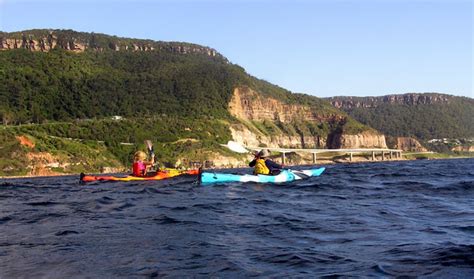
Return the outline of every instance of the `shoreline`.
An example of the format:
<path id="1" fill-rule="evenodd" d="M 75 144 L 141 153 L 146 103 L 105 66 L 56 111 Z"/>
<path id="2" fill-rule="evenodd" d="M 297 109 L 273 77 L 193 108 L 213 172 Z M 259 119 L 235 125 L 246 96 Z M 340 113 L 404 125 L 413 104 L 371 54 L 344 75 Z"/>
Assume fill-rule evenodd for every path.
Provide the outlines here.
<path id="1" fill-rule="evenodd" d="M 422 158 L 406 159 L 408 158 L 401 159 L 373 160 L 360 159 L 355 158 L 351 161 L 345 159 L 327 160 L 318 160 L 316 164 L 283 165 L 285 168 L 297 166 L 297 167 L 302 166 L 323 165 L 346 164 L 371 163 L 376 163 L 397 162 L 406 161 L 429 160 L 439 160 L 462 159 L 474 159 L 474 157 L 462 156 L 464 157 L 457 157 L 435 158 Z M 5 176 L 0 176 L 0 179 L 10 179 L 33 178 L 38 178 L 55 177 L 80 175 L 77 173 L 55 173 L 57 174 L 39 175 L 27 175 Z M 90 173 L 93 174 L 99 175 L 120 174 L 129 174 L 126 172 L 118 172 L 116 173 Z M 229 167 L 214 167 L 212 168 L 205 168 L 208 169 L 232 169 Z M 231 167 L 234 168 L 250 168 L 247 166 L 241 166 L 239 167 Z"/>

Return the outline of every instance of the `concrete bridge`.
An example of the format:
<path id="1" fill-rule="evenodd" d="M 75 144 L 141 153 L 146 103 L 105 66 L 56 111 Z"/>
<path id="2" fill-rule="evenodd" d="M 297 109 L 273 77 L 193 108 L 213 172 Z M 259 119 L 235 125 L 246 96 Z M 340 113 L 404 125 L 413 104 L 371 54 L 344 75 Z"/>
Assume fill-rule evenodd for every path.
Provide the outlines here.
<path id="1" fill-rule="evenodd" d="M 277 148 L 255 147 L 246 147 L 249 149 L 257 151 L 263 148 L 268 149 L 269 151 L 281 153 L 282 159 L 282 164 L 285 164 L 285 154 L 294 152 L 297 153 L 311 153 L 313 158 L 313 163 L 316 164 L 317 160 L 317 154 L 328 153 L 334 153 L 349 154 L 351 162 L 353 158 L 353 154 L 369 153 L 372 157 L 372 161 L 376 161 L 376 154 L 381 154 L 381 160 L 397 158 L 402 158 L 402 150 L 398 149 L 375 148 L 371 148 L 345 149 L 299 149 Z"/>

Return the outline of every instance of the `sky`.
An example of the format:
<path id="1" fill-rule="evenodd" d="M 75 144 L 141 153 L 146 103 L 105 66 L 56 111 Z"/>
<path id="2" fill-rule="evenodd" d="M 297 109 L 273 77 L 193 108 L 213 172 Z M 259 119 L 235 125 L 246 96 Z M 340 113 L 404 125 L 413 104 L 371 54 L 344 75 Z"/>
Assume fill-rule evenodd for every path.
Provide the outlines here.
<path id="1" fill-rule="evenodd" d="M 101 33 L 123 37 L 169 41 L 190 42 L 214 48 L 232 62 L 245 68 L 248 73 L 294 92 L 309 94 L 320 97 L 348 95 L 353 96 L 375 96 L 416 92 L 437 92 L 474 98 L 473 67 L 473 2 L 469 0 L 256 0 L 94 0 L 36 0 L 0 0 L 0 31 L 9 32 L 31 29 L 72 29 L 77 31 Z"/>

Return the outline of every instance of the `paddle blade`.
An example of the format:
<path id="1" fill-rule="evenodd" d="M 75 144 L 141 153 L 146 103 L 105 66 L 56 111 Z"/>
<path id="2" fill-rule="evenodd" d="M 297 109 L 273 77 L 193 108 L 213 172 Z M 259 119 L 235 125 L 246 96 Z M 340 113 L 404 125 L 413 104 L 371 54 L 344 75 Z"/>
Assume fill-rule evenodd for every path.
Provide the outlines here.
<path id="1" fill-rule="evenodd" d="M 226 146 L 226 147 L 235 152 L 240 153 L 247 153 L 250 151 L 243 146 L 239 143 L 233 141 L 229 141 Z"/>
<path id="2" fill-rule="evenodd" d="M 307 179 L 312 176 L 308 175 L 301 171 L 294 170 L 290 170 L 293 174 L 298 176 L 302 179 Z"/>
<path id="3" fill-rule="evenodd" d="M 153 150 L 153 146 L 151 141 L 149 140 L 145 140 L 144 142 L 146 146 L 148 151 L 151 152 Z"/>
<path id="4" fill-rule="evenodd" d="M 151 158 L 155 158 L 153 157 L 155 156 L 153 146 L 151 141 L 149 140 L 145 140 L 145 144 L 148 150 L 148 153 Z M 155 163 L 157 162 L 152 162 Z"/>

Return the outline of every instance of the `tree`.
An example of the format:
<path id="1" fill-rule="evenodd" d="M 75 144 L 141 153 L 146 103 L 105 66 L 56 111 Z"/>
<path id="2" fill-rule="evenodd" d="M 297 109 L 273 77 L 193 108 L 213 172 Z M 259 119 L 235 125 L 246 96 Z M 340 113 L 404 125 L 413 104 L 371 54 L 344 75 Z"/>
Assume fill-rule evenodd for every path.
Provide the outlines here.
<path id="1" fill-rule="evenodd" d="M 10 111 L 10 110 L 6 108 L 2 108 L 1 110 L 0 108 L 0 117 L 2 120 L 2 124 L 6 126 L 7 125 L 8 125 L 14 121 L 14 113 Z"/>

